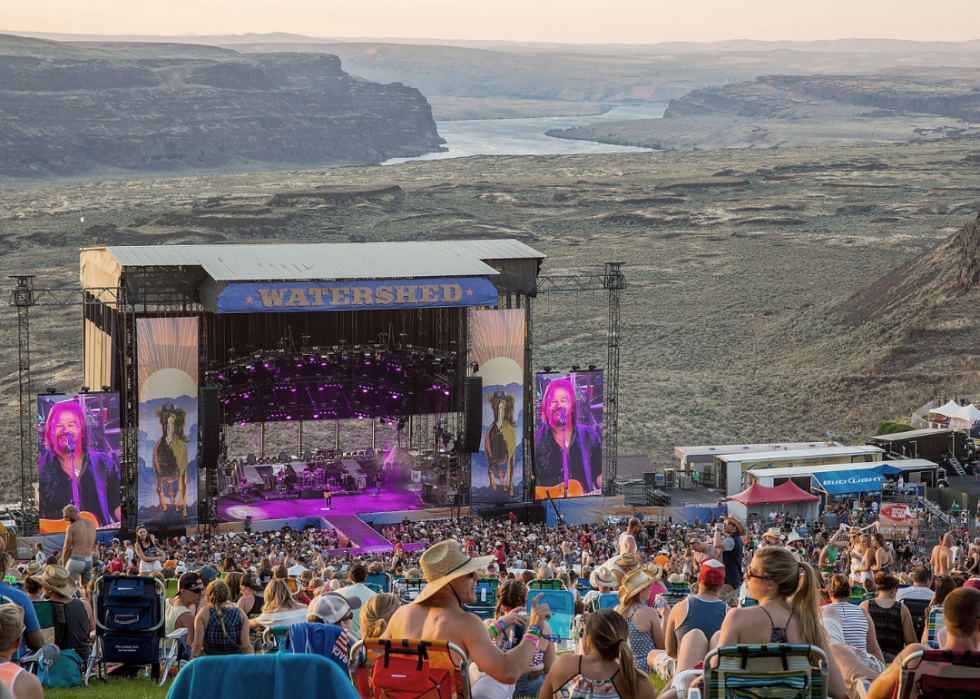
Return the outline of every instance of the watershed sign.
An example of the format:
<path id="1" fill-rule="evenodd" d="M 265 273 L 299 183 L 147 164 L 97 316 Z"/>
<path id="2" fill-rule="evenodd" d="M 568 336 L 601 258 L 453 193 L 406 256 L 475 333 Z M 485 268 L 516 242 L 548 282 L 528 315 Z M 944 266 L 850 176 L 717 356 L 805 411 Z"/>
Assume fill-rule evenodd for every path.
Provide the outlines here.
<path id="1" fill-rule="evenodd" d="M 342 311 L 390 308 L 399 309 L 446 307 L 497 306 L 497 290 L 486 278 L 451 278 L 341 282 L 231 283 L 222 291 L 217 300 L 217 313 L 246 313 L 308 311 Z"/>

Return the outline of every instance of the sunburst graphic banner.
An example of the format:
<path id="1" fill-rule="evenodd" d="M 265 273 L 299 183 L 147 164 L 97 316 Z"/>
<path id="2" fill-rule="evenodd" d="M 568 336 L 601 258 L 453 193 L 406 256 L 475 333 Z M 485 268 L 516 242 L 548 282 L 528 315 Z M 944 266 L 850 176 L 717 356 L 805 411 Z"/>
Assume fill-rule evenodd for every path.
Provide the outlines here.
<path id="1" fill-rule="evenodd" d="M 139 523 L 169 526 L 193 525 L 197 523 L 198 468 L 198 319 L 193 317 L 137 318 L 139 413 Z"/>
<path id="2" fill-rule="evenodd" d="M 472 311 L 470 317 L 471 339 L 471 358 L 478 364 L 483 383 L 483 396 L 482 439 L 480 451 L 472 455 L 471 468 L 471 503 L 500 503 L 521 499 L 523 484 L 523 435 L 525 316 L 523 309 Z"/>

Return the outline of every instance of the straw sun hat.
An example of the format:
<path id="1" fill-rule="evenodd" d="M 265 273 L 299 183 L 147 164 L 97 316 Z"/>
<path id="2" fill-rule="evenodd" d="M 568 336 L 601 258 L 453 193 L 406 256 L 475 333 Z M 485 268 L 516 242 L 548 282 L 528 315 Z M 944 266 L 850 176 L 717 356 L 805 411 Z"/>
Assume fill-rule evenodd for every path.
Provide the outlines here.
<path id="1" fill-rule="evenodd" d="M 420 565 L 427 584 L 415 599 L 415 603 L 421 603 L 443 588 L 454 579 L 485 569 L 488 564 L 494 560 L 494 556 L 488 556 L 471 558 L 463 549 L 459 542 L 455 540 L 444 540 L 427 549 L 420 558 Z"/>
<path id="2" fill-rule="evenodd" d="M 42 587 L 52 590 L 57 593 L 71 598 L 75 593 L 77 589 L 75 584 L 71 579 L 66 569 L 60 566 L 52 565 L 48 565 L 37 575 L 33 577 Z"/>
<path id="3" fill-rule="evenodd" d="M 627 600 L 640 595 L 646 595 L 650 587 L 657 579 L 648 569 L 641 568 L 629 572 L 624 577 L 621 582 L 618 594 L 619 599 L 622 604 L 626 604 Z"/>

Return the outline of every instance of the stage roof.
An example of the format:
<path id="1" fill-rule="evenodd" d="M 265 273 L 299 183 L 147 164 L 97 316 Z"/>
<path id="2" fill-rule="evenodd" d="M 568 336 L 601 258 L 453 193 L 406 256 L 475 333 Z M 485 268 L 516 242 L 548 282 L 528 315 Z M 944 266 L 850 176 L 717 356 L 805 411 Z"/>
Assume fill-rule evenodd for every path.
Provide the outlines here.
<path id="1" fill-rule="evenodd" d="M 374 243 L 313 244 L 115 246 L 103 248 L 120 267 L 199 267 L 215 281 L 315 281 L 326 280 L 487 276 L 499 273 L 483 260 L 526 259 L 543 259 L 547 257 L 516 240 L 485 240 L 481 241 L 433 241 Z M 100 249 L 87 249 L 84 253 Z"/>

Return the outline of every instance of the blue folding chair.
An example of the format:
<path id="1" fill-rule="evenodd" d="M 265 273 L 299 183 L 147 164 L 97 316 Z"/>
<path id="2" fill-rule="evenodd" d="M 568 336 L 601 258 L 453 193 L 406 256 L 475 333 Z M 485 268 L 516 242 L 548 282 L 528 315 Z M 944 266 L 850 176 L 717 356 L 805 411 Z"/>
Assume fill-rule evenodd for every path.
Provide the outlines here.
<path id="1" fill-rule="evenodd" d="M 373 585 L 380 587 L 380 592 L 392 592 L 392 576 L 386 572 L 373 572 L 368 574 L 365 583 L 369 587 Z"/>
<path id="2" fill-rule="evenodd" d="M 483 606 L 488 604 L 492 606 L 495 605 L 496 596 L 499 588 L 499 580 L 495 577 L 478 580 L 476 588 L 477 605 Z"/>
<path id="3" fill-rule="evenodd" d="M 167 699 L 198 699 L 203 696 L 212 699 L 241 699 L 245 697 L 261 697 L 265 699 L 296 699 L 299 688 L 308 688 L 307 694 L 312 692 L 312 696 L 328 696 L 332 699 L 360 699 L 351 682 L 337 664 L 319 655 L 286 653 L 271 655 L 243 655 L 202 657 L 194 660 L 181 670 L 171 687 Z"/>
<path id="4" fill-rule="evenodd" d="M 604 593 L 599 596 L 598 601 L 598 609 L 612 609 L 620 604 L 619 598 L 616 593 Z"/>
<path id="5" fill-rule="evenodd" d="M 553 633 L 563 640 L 572 638 L 571 629 L 573 620 L 575 616 L 574 605 L 575 600 L 573 592 L 566 590 L 543 590 L 539 592 L 533 590 L 528 592 L 527 610 L 530 615 L 534 599 L 543 594 L 539 604 L 547 604 L 551 613 L 550 625 Z"/>

